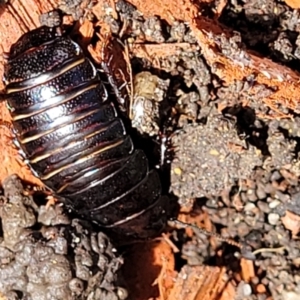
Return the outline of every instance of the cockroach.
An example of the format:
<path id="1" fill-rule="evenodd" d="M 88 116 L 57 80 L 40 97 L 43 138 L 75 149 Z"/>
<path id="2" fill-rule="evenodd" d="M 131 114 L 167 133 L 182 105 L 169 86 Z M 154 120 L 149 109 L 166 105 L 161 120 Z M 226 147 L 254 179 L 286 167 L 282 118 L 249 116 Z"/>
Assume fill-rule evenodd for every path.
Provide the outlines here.
<path id="1" fill-rule="evenodd" d="M 5 87 L 3 94 L 12 119 L 13 143 L 35 176 L 39 178 L 58 199 L 62 199 L 66 206 L 85 218 L 94 221 L 100 226 L 115 230 L 125 237 L 149 237 L 157 235 L 164 227 L 167 221 L 167 198 L 162 196 L 160 179 L 156 170 L 149 170 L 148 159 L 143 151 L 135 148 L 131 137 L 127 132 L 116 106 L 99 75 L 97 68 L 83 52 L 82 48 L 58 27 L 42 26 L 23 35 L 11 47 L 6 57 L 3 80 Z"/>

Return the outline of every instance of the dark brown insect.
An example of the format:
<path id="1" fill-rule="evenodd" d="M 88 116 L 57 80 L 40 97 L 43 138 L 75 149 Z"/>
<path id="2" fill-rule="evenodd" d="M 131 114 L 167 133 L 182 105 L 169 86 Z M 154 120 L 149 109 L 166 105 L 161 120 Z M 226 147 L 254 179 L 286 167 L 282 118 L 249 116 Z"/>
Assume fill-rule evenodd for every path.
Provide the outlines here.
<path id="1" fill-rule="evenodd" d="M 149 170 L 147 158 L 142 150 L 135 149 L 131 138 L 128 134 L 113 102 L 99 76 L 97 69 L 83 53 L 79 45 L 63 34 L 57 28 L 41 27 L 23 35 L 11 48 L 5 65 L 4 80 L 5 87 L 4 96 L 12 118 L 14 142 L 24 160 L 28 164 L 35 176 L 39 177 L 55 195 L 64 199 L 66 205 L 85 218 L 93 221 L 104 227 L 114 229 L 123 236 L 148 237 L 158 234 L 166 223 L 166 200 L 161 195 L 161 183 L 157 172 Z"/>

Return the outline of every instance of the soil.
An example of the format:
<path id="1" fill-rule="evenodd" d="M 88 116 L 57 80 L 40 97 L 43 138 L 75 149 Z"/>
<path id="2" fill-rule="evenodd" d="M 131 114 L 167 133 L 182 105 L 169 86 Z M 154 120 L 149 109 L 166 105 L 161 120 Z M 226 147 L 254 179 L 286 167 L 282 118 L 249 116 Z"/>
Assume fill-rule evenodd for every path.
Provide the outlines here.
<path id="1" fill-rule="evenodd" d="M 72 255 L 60 254 L 60 264 L 67 278 L 58 277 L 62 283 L 51 283 L 51 276 L 45 277 L 43 287 L 37 284 L 31 289 L 45 292 L 50 285 L 56 299 L 67 295 L 72 299 L 97 299 L 104 287 L 107 299 L 121 299 L 128 293 L 131 300 L 159 299 L 163 300 L 274 299 L 300 299 L 300 184 L 299 148 L 300 136 L 299 96 L 300 18 L 298 1 L 251 0 L 239 2 L 232 0 L 190 2 L 183 0 L 174 5 L 174 1 L 94 1 L 91 6 L 89 1 L 36 1 L 24 5 L 19 0 L 1 5 L 0 38 L 4 52 L 23 33 L 38 26 L 39 15 L 59 6 L 69 16 L 64 18 L 64 24 L 72 24 L 78 19 L 71 36 L 85 48 L 96 64 L 101 62 L 99 52 L 104 44 L 106 57 L 113 57 L 113 73 L 118 86 L 119 108 L 125 118 L 129 117 L 137 147 L 144 148 L 153 168 L 157 168 L 161 175 L 164 192 L 178 208 L 177 220 L 196 225 L 212 233 L 210 237 L 194 227 L 167 228 L 163 235 L 153 240 L 136 243 L 119 248 L 117 256 L 109 245 L 106 255 L 105 269 L 108 275 L 101 274 L 101 283 L 83 291 L 73 290 L 69 282 L 89 281 L 74 271 L 72 263 L 78 254 L 74 249 Z M 28 262 L 20 261 L 14 262 L 21 271 L 9 273 L 14 280 L 7 284 L 5 266 L 12 263 L 18 255 L 22 257 L 24 249 L 16 248 L 24 237 L 27 244 L 48 253 L 50 262 L 56 245 L 54 239 L 51 245 L 43 243 L 36 233 L 36 224 L 44 224 L 51 231 L 68 227 L 74 220 L 52 224 L 29 217 L 31 209 L 38 212 L 44 207 L 32 202 L 23 207 L 24 198 L 18 198 L 24 211 L 16 213 L 19 217 L 13 220 L 3 213 L 11 201 L 5 179 L 4 186 L 6 200 L 2 204 L 2 226 L 0 291 L 12 299 L 22 299 L 16 290 L 24 292 L 33 279 L 26 273 Z M 0 130 L 2 142 L 0 157 L 4 166 L 0 173 L 1 180 L 14 173 L 31 184 L 43 185 L 21 164 L 17 163 L 16 152 L 9 144 L 10 136 L 6 127 Z M 18 223 L 16 234 L 7 239 L 8 227 L 13 222 Z M 41 21 L 56 25 L 57 15 L 49 21 L 49 15 L 44 15 Z M 2 120 L 9 121 L 7 110 L 3 105 Z M 22 190 L 21 183 L 14 177 L 13 187 Z M 87 225 L 88 239 L 94 228 Z M 34 240 L 25 228 L 36 234 Z M 63 286 L 58 295 L 57 285 Z M 28 299 L 36 299 L 33 292 Z M 13 285 L 19 278 L 20 286 Z M 94 298 L 87 298 L 92 292 Z M 121 267 L 122 275 L 117 272 Z"/>

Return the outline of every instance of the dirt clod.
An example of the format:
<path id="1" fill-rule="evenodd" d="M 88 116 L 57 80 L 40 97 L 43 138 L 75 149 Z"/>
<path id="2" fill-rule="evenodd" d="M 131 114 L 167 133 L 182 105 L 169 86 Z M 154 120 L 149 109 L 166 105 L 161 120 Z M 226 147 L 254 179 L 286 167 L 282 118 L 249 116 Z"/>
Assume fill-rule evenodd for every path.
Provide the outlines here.
<path id="1" fill-rule="evenodd" d="M 13 175 L 3 182 L 4 194 L 2 198 L 0 213 L 3 233 L 0 248 L 1 261 L 0 276 L 0 292 L 9 299 L 76 299 L 125 299 L 126 293 L 122 288 L 117 286 L 117 272 L 123 263 L 122 258 L 116 256 L 116 251 L 111 244 L 107 236 L 100 232 L 95 232 L 89 223 L 76 219 L 71 219 L 67 217 L 60 204 L 47 210 L 44 205 L 38 206 L 32 197 L 23 195 L 24 190 L 21 181 L 17 176 Z M 123 292 L 123 296 L 119 293 Z"/>

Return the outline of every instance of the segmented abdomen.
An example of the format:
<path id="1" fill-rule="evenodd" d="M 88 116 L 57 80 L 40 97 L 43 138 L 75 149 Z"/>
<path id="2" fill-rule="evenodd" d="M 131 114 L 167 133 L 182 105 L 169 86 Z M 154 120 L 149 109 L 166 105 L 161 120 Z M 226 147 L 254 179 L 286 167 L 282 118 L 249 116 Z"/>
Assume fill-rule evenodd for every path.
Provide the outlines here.
<path id="1" fill-rule="evenodd" d="M 8 107 L 11 113 L 16 138 L 15 143 L 36 176 L 58 195 L 62 195 L 73 209 L 105 226 L 112 227 L 123 224 L 125 232 L 137 224 L 148 227 L 154 209 L 159 215 L 161 188 L 158 173 L 148 170 L 148 162 L 143 151 L 134 149 L 132 141 L 126 131 L 113 103 L 109 98 L 94 66 L 83 54 L 81 48 L 68 37 L 57 35 L 55 29 L 42 27 L 24 35 L 12 46 L 8 62 L 5 69 L 5 78 Z"/>

